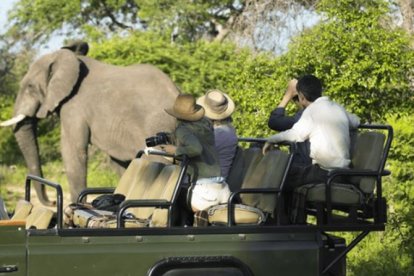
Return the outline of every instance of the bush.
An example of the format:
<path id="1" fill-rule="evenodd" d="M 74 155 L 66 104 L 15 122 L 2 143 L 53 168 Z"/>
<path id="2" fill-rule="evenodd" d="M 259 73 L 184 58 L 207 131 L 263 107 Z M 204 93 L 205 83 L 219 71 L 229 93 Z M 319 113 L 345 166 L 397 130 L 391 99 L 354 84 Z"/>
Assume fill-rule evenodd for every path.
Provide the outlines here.
<path id="1" fill-rule="evenodd" d="M 391 171 L 392 175 L 384 178 L 383 189 L 383 195 L 387 198 L 388 208 L 388 222 L 385 232 L 381 233 L 375 232 L 371 234 L 349 254 L 348 265 L 348 269 L 351 275 L 414 275 L 414 241 L 412 237 L 414 236 L 414 188 L 412 184 L 412 179 L 414 179 L 414 166 L 412 146 L 414 143 L 414 116 L 410 115 L 401 116 L 393 115 L 388 117 L 388 123 L 394 127 L 394 138 L 387 165 L 387 169 Z M 348 235 L 348 241 L 352 236 Z"/>

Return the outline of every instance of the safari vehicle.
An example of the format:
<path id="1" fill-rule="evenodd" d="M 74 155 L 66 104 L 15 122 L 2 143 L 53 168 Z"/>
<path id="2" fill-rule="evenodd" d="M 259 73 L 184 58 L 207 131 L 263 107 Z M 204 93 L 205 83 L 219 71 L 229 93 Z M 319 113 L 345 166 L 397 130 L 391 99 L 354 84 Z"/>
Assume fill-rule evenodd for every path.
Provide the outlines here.
<path id="1" fill-rule="evenodd" d="M 171 164 L 167 164 L 146 160 L 144 155 L 134 160 L 121 178 L 116 188 L 102 189 L 90 188 L 81 193 L 78 203 L 68 210 L 62 206 L 62 190 L 59 184 L 31 175 L 27 176 L 25 200 L 19 202 L 11 219 L 0 220 L 0 275 L 167 275 L 346 275 L 346 254 L 372 231 L 383 231 L 386 223 L 386 203 L 382 193 L 382 177 L 390 173 L 384 169 L 393 134 L 391 126 L 375 125 L 362 125 L 352 151 L 352 169 L 330 170 L 328 181 L 300 187 L 296 194 L 304 205 L 296 211 L 308 218 L 305 223 L 285 223 L 282 214 L 283 206 L 282 199 L 286 174 L 292 159 L 291 153 L 282 146 L 262 156 L 260 148 L 245 146 L 251 143 L 263 143 L 264 139 L 240 139 L 244 147 L 239 148 L 228 181 L 233 192 L 227 204 L 213 207 L 208 213 L 208 227 L 183 226 L 174 222 L 178 212 L 177 200 L 186 175 L 186 160 L 173 160 Z M 56 190 L 56 210 L 52 211 L 41 206 L 30 207 L 31 183 L 37 181 Z M 94 209 L 87 203 L 92 194 L 122 194 L 126 197 L 115 212 Z M 334 232 L 358 231 L 359 235 L 348 244 Z M 347 176 L 347 182 L 337 182 L 338 176 Z"/>

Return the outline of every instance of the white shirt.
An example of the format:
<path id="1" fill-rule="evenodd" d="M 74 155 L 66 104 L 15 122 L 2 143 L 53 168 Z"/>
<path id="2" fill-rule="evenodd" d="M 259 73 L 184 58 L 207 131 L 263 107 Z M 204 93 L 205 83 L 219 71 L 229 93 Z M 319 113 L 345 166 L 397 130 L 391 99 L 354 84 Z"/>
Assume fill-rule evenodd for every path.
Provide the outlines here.
<path id="1" fill-rule="evenodd" d="M 310 155 L 314 164 L 318 164 L 322 167 L 327 168 L 343 168 L 348 166 L 350 162 L 350 137 L 349 128 L 355 128 L 360 124 L 360 120 L 356 115 L 346 112 L 344 108 L 338 104 L 330 101 L 328 97 L 321 97 L 317 99 L 306 108 L 298 122 L 294 124 L 292 128 L 286 131 L 277 134 L 268 138 L 268 141 L 275 143 L 283 141 L 298 142 L 302 142 L 309 139 L 310 143 Z"/>

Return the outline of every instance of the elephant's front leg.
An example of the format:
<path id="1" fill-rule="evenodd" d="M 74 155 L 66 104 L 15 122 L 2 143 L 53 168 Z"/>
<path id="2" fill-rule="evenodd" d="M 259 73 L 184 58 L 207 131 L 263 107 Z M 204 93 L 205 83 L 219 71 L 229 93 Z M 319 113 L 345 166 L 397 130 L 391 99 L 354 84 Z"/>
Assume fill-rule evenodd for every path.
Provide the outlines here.
<path id="1" fill-rule="evenodd" d="M 72 202 L 76 202 L 79 194 L 82 190 L 86 188 L 87 172 L 87 161 L 89 137 L 90 131 L 86 124 L 82 123 L 76 124 L 73 123 L 69 125 L 64 123 L 62 119 L 61 134 L 61 142 L 62 156 L 68 180 L 70 193 Z"/>

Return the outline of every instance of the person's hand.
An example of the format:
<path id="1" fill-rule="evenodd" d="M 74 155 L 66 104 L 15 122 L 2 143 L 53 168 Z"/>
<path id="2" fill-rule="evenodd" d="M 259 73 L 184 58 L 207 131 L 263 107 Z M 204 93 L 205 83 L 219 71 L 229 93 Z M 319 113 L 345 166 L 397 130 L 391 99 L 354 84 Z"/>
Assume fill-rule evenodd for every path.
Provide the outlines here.
<path id="1" fill-rule="evenodd" d="M 262 150 L 262 154 L 265 155 L 273 146 L 273 144 L 269 142 L 266 142 L 263 147 Z"/>
<path id="2" fill-rule="evenodd" d="M 287 89 L 281 101 L 278 106 L 279 107 L 285 108 L 292 99 L 294 97 L 298 95 L 296 88 L 297 80 L 298 79 L 293 79 L 289 81 Z"/>
<path id="3" fill-rule="evenodd" d="M 171 145 L 170 144 L 166 145 L 162 145 L 160 146 L 161 150 L 162 150 L 169 154 L 174 155 L 176 151 L 176 147 L 177 148 L 175 145 Z"/>
<path id="4" fill-rule="evenodd" d="M 296 86 L 298 81 L 297 79 L 293 79 L 289 81 L 287 91 L 286 89 L 285 95 L 287 95 L 289 99 L 290 100 L 297 95 L 298 95 L 296 88 Z"/>

